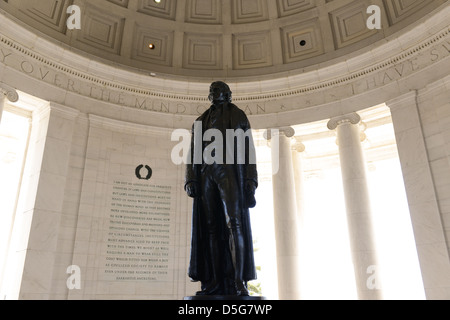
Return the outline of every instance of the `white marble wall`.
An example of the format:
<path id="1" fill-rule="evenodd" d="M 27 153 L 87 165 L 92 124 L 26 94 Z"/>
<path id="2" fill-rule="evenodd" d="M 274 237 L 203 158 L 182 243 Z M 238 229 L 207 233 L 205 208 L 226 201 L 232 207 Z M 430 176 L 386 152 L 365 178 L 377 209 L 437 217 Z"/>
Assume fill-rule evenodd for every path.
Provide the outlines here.
<path id="1" fill-rule="evenodd" d="M 32 134 L 31 134 L 27 165 L 25 169 L 22 189 L 13 236 L 13 249 L 8 260 L 16 263 L 8 263 L 7 276 L 12 281 L 8 291 L 7 298 L 33 299 L 46 299 L 50 297 L 55 259 L 57 255 L 58 235 L 61 218 L 63 200 L 67 176 L 72 136 L 74 129 L 74 119 L 79 112 L 53 103 L 34 111 L 33 115 Z"/>
<path id="2" fill-rule="evenodd" d="M 449 193 L 449 174 L 447 146 L 444 139 L 446 130 L 440 125 L 446 121 L 446 116 L 442 117 L 448 110 L 448 80 L 446 81 L 439 81 L 418 92 L 413 91 L 387 103 L 391 110 L 410 212 L 425 291 L 427 299 L 448 299 L 450 295 L 450 267 L 448 239 L 448 211 L 445 206 Z M 437 117 L 437 112 L 441 112 L 441 117 Z M 431 98 L 433 92 L 436 99 Z M 437 146 L 443 148 L 438 150 Z"/>
<path id="3" fill-rule="evenodd" d="M 183 190 L 184 165 L 177 166 L 169 159 L 173 144 L 171 140 L 171 130 L 138 125 L 96 116 L 89 115 L 89 129 L 81 189 L 77 186 L 75 192 L 80 201 L 76 225 L 75 242 L 71 264 L 79 266 L 82 272 L 82 286 L 80 290 L 70 290 L 68 299 L 179 299 L 186 295 L 192 295 L 195 289 L 188 293 L 189 283 L 187 276 L 187 266 L 189 249 L 190 229 L 189 201 Z M 104 265 L 106 241 L 110 211 L 111 189 L 114 180 L 137 183 L 162 185 L 171 187 L 170 235 L 168 276 L 163 277 L 163 281 L 109 281 L 105 275 Z M 136 179 L 135 170 L 140 164 L 149 165 L 153 170 L 153 176 L 149 182 Z M 65 270 L 63 263 L 59 270 Z"/>
<path id="4" fill-rule="evenodd" d="M 450 89 L 450 77 L 446 78 L 419 91 L 418 99 L 419 113 L 421 120 L 430 166 L 437 197 L 448 248 L 450 249 Z"/>
<path id="5" fill-rule="evenodd" d="M 68 289 L 66 283 L 68 275 L 66 271 L 68 266 L 72 265 L 73 261 L 73 253 L 78 220 L 78 215 L 86 158 L 86 152 L 88 136 L 88 120 L 86 114 L 80 114 L 74 119 L 75 129 L 73 135 L 68 166 L 67 177 L 63 201 L 63 208 L 61 214 L 61 218 L 58 235 L 58 255 L 56 255 L 50 299 L 67 299 L 68 295 Z"/>
<path id="6" fill-rule="evenodd" d="M 170 153 L 174 143 L 171 139 L 171 130 L 139 125 L 81 113 L 74 109 L 51 103 L 36 110 L 33 115 L 33 128 L 30 140 L 30 147 L 15 228 L 8 273 L 10 279 L 6 299 L 179 299 L 198 290 L 197 285 L 190 282 L 187 276 L 187 268 L 190 245 L 191 202 L 183 190 L 184 165 L 176 166 L 170 160 Z M 142 281 L 132 282 L 115 282 L 102 281 L 102 264 L 105 229 L 109 215 L 108 199 L 113 178 L 139 182 L 135 175 L 135 167 L 142 163 L 151 165 L 153 172 L 151 183 L 171 186 L 169 281 L 163 282 Z M 80 267 L 81 289 L 69 289 L 67 268 L 73 265 Z"/>

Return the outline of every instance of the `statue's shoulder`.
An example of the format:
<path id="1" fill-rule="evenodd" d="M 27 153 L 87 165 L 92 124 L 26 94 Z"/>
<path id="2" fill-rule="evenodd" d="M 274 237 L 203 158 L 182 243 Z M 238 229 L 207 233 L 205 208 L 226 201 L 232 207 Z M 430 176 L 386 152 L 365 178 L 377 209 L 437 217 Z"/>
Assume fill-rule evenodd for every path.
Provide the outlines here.
<path id="1" fill-rule="evenodd" d="M 205 118 L 205 115 L 208 113 L 206 112 L 204 113 L 196 119 L 192 125 L 192 132 L 194 132 L 195 124 L 199 122 L 203 122 Z"/>
<path id="2" fill-rule="evenodd" d="M 238 113 L 242 115 L 245 115 L 245 112 L 240 108 L 234 104 L 232 103 L 230 103 L 229 106 L 230 109 L 234 112 Z"/>
<path id="3" fill-rule="evenodd" d="M 209 107 L 202 115 L 198 117 L 196 121 L 203 121 L 207 115 L 210 111 Z"/>
<path id="4" fill-rule="evenodd" d="M 243 121 L 248 121 L 248 118 L 244 110 L 243 110 L 234 104 L 231 103 L 230 106 L 231 111 L 232 109 L 232 113 L 238 116 L 238 120 L 239 119 Z"/>

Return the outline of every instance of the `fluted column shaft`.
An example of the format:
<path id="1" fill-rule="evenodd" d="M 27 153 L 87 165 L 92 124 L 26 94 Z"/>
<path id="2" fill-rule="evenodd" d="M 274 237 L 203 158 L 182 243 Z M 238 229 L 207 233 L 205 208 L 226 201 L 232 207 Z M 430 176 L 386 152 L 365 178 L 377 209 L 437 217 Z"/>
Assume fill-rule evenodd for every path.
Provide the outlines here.
<path id="1" fill-rule="evenodd" d="M 356 281 L 357 291 L 359 299 L 364 300 L 381 299 L 381 291 L 379 290 L 380 280 L 377 273 L 378 268 L 371 213 L 371 208 L 369 192 L 366 173 L 366 165 L 363 151 L 361 143 L 361 133 L 359 126 L 361 119 L 357 113 L 352 113 L 347 115 L 331 119 L 327 126 L 331 130 L 337 129 L 338 143 L 346 207 L 351 249 Z"/>
<path id="2" fill-rule="evenodd" d="M 301 141 L 299 137 L 295 137 L 294 143 L 292 146 L 292 156 L 294 173 L 295 185 L 296 200 L 297 210 L 299 221 L 300 231 L 302 230 L 303 222 L 303 209 L 304 205 L 303 204 L 304 182 L 302 166 L 302 154 L 305 150 L 305 145 Z"/>
<path id="3" fill-rule="evenodd" d="M 273 187 L 274 219 L 276 243 L 277 261 L 278 276 L 279 298 L 282 300 L 295 300 L 300 299 L 299 278 L 299 248 L 298 219 L 296 204 L 294 173 L 291 150 L 291 138 L 295 132 L 291 127 L 280 129 L 278 133 L 272 136 L 271 144 L 272 154 L 272 162 L 278 164 L 277 169 L 274 165 L 273 178 Z"/>
<path id="4" fill-rule="evenodd" d="M 304 274 L 304 251 L 303 251 L 308 244 L 305 242 L 304 233 L 305 235 L 304 220 L 305 207 L 304 198 L 304 190 L 305 186 L 303 168 L 303 158 L 302 154 L 305 150 L 305 146 L 301 141 L 300 137 L 294 137 L 291 154 L 292 153 L 293 168 L 295 184 L 295 191 L 296 205 L 298 220 L 298 230 L 299 234 L 298 237 L 299 257 L 298 261 L 299 265 L 299 275 L 300 279 L 299 284 L 299 290 L 300 298 L 303 299 L 302 276 L 309 276 L 306 274 Z"/>

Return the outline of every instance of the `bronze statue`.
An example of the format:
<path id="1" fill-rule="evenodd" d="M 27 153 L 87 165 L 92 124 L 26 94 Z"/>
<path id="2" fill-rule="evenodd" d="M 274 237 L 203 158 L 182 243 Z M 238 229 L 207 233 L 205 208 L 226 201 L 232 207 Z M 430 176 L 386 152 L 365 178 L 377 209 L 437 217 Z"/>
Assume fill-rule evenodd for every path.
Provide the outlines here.
<path id="1" fill-rule="evenodd" d="M 256 279 L 249 209 L 256 205 L 255 192 L 258 186 L 255 151 L 249 121 L 244 112 L 232 103 L 232 92 L 225 82 L 215 82 L 211 84 L 209 98 L 213 105 L 193 125 L 190 158 L 186 170 L 185 190 L 190 197 L 194 198 L 191 253 L 189 270 L 188 274 L 193 281 L 200 281 L 202 290 L 197 292 L 197 296 L 211 295 L 249 296 L 247 282 Z M 215 133 L 214 138 L 206 137 L 208 131 Z"/>

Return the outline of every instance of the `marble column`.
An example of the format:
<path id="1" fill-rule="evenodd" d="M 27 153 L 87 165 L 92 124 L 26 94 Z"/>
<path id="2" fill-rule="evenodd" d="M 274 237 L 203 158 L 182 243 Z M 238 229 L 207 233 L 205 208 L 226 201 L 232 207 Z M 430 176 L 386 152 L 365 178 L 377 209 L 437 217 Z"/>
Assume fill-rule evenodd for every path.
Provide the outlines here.
<path id="1" fill-rule="evenodd" d="M 13 88 L 4 84 L 0 83 L 0 122 L 1 124 L 2 115 L 7 99 L 11 102 L 16 102 L 20 99 L 19 98 L 17 91 Z"/>
<path id="2" fill-rule="evenodd" d="M 386 102 L 391 111 L 399 155 L 417 251 L 425 293 L 428 300 L 450 300 L 450 240 L 446 226 L 446 222 L 450 224 L 450 215 L 445 213 L 450 211 L 450 190 L 447 186 L 450 180 L 447 178 L 449 173 L 446 163 L 450 156 L 450 149 L 445 150 L 450 140 L 450 132 L 447 125 L 450 116 L 445 117 L 449 110 L 448 105 L 449 97 L 448 82 L 439 82 L 438 86 L 432 85 L 420 92 L 412 91 Z M 441 163 L 445 166 L 435 166 Z M 446 143 L 445 133 L 448 138 Z"/>
<path id="3" fill-rule="evenodd" d="M 278 277 L 279 299 L 284 300 L 296 300 L 300 299 L 299 272 L 299 241 L 298 218 L 296 204 L 296 199 L 294 173 L 291 150 L 291 139 L 295 133 L 294 129 L 290 127 L 286 127 L 278 130 L 271 130 L 271 134 L 267 139 L 271 139 L 271 143 L 273 170 L 273 187 L 274 221 L 276 242 L 277 262 Z"/>
<path id="4" fill-rule="evenodd" d="M 305 235 L 304 228 L 304 215 L 305 211 L 304 194 L 304 178 L 302 162 L 303 162 L 303 157 L 302 155 L 305 150 L 305 146 L 302 142 L 300 137 L 292 137 L 292 143 L 291 147 L 293 166 L 295 186 L 295 191 L 296 205 L 298 220 L 298 229 L 299 235 L 298 235 L 299 265 L 300 279 L 299 284 L 300 296 L 301 300 L 303 298 L 302 277 L 307 277 L 304 266 L 304 251 L 308 245 L 306 240 L 304 236 Z"/>
<path id="5" fill-rule="evenodd" d="M 370 199 L 367 180 L 366 167 L 361 141 L 361 132 L 359 126 L 361 119 L 357 113 L 353 113 L 334 118 L 329 121 L 328 126 L 330 130 L 337 130 L 339 152 L 343 183 L 351 249 L 352 256 L 355 274 L 358 298 L 362 300 L 372 300 L 381 299 L 379 271 L 377 260 L 372 221 Z"/>

